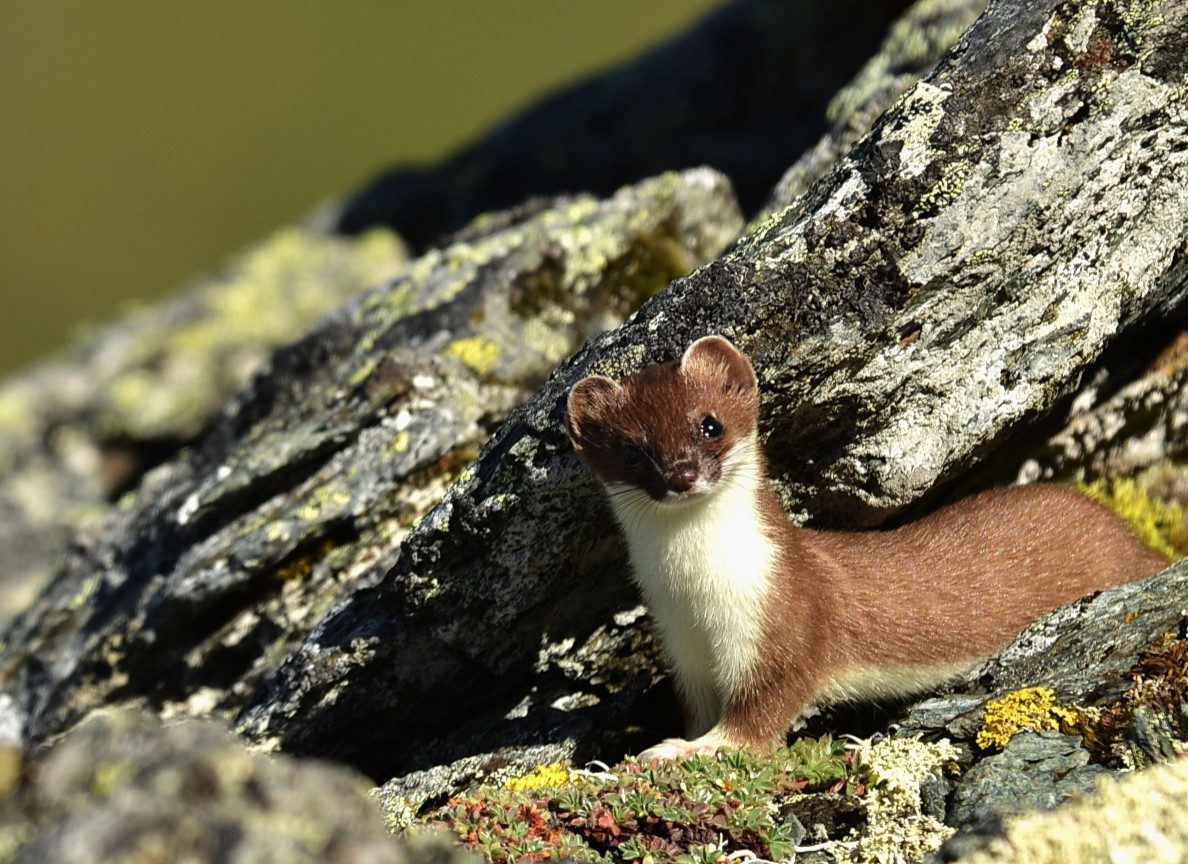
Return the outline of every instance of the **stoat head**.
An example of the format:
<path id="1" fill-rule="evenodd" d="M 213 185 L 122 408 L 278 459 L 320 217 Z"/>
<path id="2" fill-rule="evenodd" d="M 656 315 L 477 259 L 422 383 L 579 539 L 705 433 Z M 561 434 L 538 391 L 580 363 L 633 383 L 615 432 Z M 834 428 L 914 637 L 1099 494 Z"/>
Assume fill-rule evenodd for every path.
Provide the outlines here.
<path id="1" fill-rule="evenodd" d="M 757 379 L 749 360 L 724 337 L 710 335 L 691 344 L 679 361 L 651 366 L 618 382 L 604 376 L 590 376 L 576 383 L 569 393 L 567 418 L 569 438 L 613 496 L 620 493 L 643 500 L 637 491 L 664 505 L 701 500 L 737 478 L 739 471 L 754 470 L 758 463 L 756 432 L 758 405 Z"/>

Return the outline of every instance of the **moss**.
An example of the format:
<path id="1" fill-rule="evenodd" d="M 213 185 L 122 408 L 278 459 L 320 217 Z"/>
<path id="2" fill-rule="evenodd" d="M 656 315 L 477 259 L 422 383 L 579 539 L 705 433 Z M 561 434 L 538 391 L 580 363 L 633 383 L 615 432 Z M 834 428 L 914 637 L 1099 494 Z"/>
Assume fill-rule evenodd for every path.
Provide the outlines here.
<path id="1" fill-rule="evenodd" d="M 1079 482 L 1076 487 L 1087 496 L 1112 510 L 1128 522 L 1143 542 L 1172 561 L 1183 556 L 1172 541 L 1181 534 L 1184 517 L 1183 509 L 1175 505 L 1153 499 L 1132 478 L 1101 478 L 1090 482 Z"/>
<path id="2" fill-rule="evenodd" d="M 1038 731 L 1051 730 L 1076 731 L 1079 715 L 1075 708 L 1057 703 L 1054 691 L 1045 687 L 1032 687 L 1018 690 L 987 702 L 984 711 L 981 728 L 976 737 L 977 746 L 985 750 L 1002 749 L 1017 732 L 1024 730 Z"/>
<path id="3" fill-rule="evenodd" d="M 500 356 L 501 349 L 498 344 L 485 337 L 477 336 L 458 338 L 445 347 L 445 354 L 456 358 L 481 376 L 486 376 L 493 370 Z"/>
<path id="4" fill-rule="evenodd" d="M 335 548 L 335 544 L 329 540 L 323 540 L 316 548 L 305 553 L 294 556 L 284 563 L 276 568 L 274 574 L 276 579 L 283 582 L 304 580 L 313 571 L 314 567 L 328 556 Z"/>

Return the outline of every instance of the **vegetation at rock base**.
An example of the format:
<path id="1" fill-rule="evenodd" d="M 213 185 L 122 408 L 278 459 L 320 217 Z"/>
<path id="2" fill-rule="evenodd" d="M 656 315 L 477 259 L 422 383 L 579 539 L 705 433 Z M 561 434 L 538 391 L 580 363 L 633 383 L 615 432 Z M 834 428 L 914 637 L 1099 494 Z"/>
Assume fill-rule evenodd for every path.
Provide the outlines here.
<path id="1" fill-rule="evenodd" d="M 539 862 L 569 857 L 583 861 L 640 860 L 689 863 L 716 861 L 733 852 L 748 850 L 763 859 L 782 860 L 791 857 L 799 825 L 783 805 L 802 792 L 827 792 L 843 796 L 862 796 L 866 790 L 854 770 L 854 752 L 839 741 L 800 739 L 790 747 L 763 754 L 740 750 L 668 762 L 648 764 L 630 760 L 606 773 L 571 772 L 558 765 L 543 766 L 500 787 L 484 786 L 449 802 L 433 821 L 454 831 L 466 843 L 494 862 Z"/>
<path id="2" fill-rule="evenodd" d="M 1166 633 L 1152 643 L 1128 672 L 1129 684 L 1121 696 L 1104 704 L 1088 706 L 1060 703 L 1052 689 L 1045 687 L 1030 687 L 1014 691 L 986 702 L 981 727 L 975 740 L 981 750 L 1001 750 L 1021 730 L 1039 731 L 1050 730 L 1080 735 L 1095 762 L 1115 769 L 1134 767 L 1135 754 L 1132 742 L 1136 724 L 1158 727 L 1162 739 L 1178 752 L 1183 752 L 1188 738 L 1188 667 L 1188 640 L 1178 633 Z"/>
<path id="3" fill-rule="evenodd" d="M 548 764 L 498 785 L 486 785 L 453 800 L 426 820 L 435 827 L 451 830 L 467 845 L 494 862 L 541 862 L 567 858 L 579 861 L 640 861 L 655 864 L 703 864 L 747 857 L 773 861 L 790 860 L 800 847 L 866 861 L 883 861 L 892 849 L 900 861 L 917 861 L 936 849 L 953 832 L 923 811 L 921 785 L 956 759 L 956 750 L 946 742 L 926 743 L 908 737 L 849 745 L 826 736 L 819 739 L 804 738 L 768 752 L 733 750 L 668 762 L 642 763 L 632 759 L 602 772 L 568 770 L 559 763 Z"/>
<path id="4" fill-rule="evenodd" d="M 1144 721 L 1164 724 L 1183 754 L 1188 743 L 1188 664 L 1188 639 L 1176 633 L 1167 633 L 1153 643 L 1129 672 L 1130 684 L 1123 696 L 1108 706 L 1085 712 L 1085 718 L 1079 725 L 1087 747 L 1097 760 L 1104 764 L 1122 767 L 1132 767 L 1133 756 L 1126 744 L 1126 739 L 1136 720 L 1136 715 L 1145 714 L 1151 719 Z"/>

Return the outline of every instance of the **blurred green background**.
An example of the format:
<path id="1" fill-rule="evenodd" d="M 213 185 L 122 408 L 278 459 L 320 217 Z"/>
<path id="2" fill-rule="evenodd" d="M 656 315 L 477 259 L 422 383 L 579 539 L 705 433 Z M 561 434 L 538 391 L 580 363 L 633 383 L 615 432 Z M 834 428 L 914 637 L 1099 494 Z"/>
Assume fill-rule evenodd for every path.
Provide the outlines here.
<path id="1" fill-rule="evenodd" d="M 433 162 L 547 91 L 622 60 L 683 29 L 718 4 L 718 0 L 501 0 L 494 2 L 375 0 L 329 3 L 306 0 L 208 0 L 199 4 L 74 0 L 5 0 L 0 12 L 0 374 L 60 347 L 85 323 L 113 317 L 132 303 L 168 294 L 233 251 L 326 199 L 350 191 L 380 169 L 398 162 Z"/>

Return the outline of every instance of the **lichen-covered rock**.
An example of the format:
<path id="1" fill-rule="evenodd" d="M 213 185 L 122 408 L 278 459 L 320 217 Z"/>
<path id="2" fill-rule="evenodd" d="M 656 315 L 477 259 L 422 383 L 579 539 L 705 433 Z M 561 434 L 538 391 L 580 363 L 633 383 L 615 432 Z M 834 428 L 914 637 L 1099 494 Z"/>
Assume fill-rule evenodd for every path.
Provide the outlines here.
<path id="1" fill-rule="evenodd" d="M 68 353 L 0 383 L 0 545 L 4 565 L 0 572 L 0 625 L 25 606 L 59 562 L 69 537 L 80 525 L 105 511 L 111 498 L 133 485 L 144 471 L 193 440 L 274 348 L 300 336 L 316 319 L 360 291 L 394 275 L 406 260 L 400 239 L 382 229 L 355 239 L 326 236 L 295 227 L 278 231 L 178 297 L 134 313 L 90 335 Z"/>
<path id="2" fill-rule="evenodd" d="M 332 611 L 242 715 L 245 733 L 293 748 L 374 763 L 378 751 L 392 756 L 383 771 L 419 770 L 440 734 L 425 715 L 460 691 L 468 694 L 466 713 L 502 718 L 514 705 L 530 729 L 577 723 L 581 711 L 556 707 L 551 683 L 565 676 L 561 659 L 584 644 L 631 595 L 623 588 L 624 557 L 600 490 L 571 452 L 561 423 L 566 388 L 590 371 L 615 375 L 678 355 L 693 337 L 724 332 L 746 349 L 758 368 L 764 400 L 760 431 L 790 512 L 830 525 L 875 525 L 940 487 L 1058 403 L 1116 340 L 1180 306 L 1188 289 L 1182 264 L 1188 229 L 1188 132 L 1181 123 L 1153 123 L 1140 141 L 1123 130 L 1178 110 L 1188 60 L 1178 46 L 1188 8 L 1161 3 L 1139 18 L 1114 16 L 1117 5 L 994 5 L 929 77 L 910 90 L 811 194 L 742 241 L 731 254 L 671 286 L 618 329 L 592 340 L 503 425 L 473 466 L 407 538 L 371 588 Z M 432 679 L 399 662 L 409 638 L 447 647 Z M 1105 65 L 1073 32 L 1090 25 L 1115 48 L 1114 61 Z M 413 735 L 365 727 L 361 718 L 380 714 Z M 1104 242 L 1121 212 L 1128 213 L 1125 244 Z M 598 659 L 586 670 L 595 680 L 611 667 Z M 499 731 L 487 747 L 513 743 Z"/>
<path id="3" fill-rule="evenodd" d="M 1182 561 L 1165 572 L 1143 581 L 1114 588 L 1061 609 L 1033 624 L 996 658 L 975 670 L 952 693 L 929 698 L 911 708 L 896 734 L 949 738 L 966 749 L 970 769 L 957 780 L 946 823 L 959 831 L 949 847 L 954 856 L 981 844 L 984 835 L 1005 818 L 1038 808 L 1051 808 L 1088 789 L 1108 769 L 1142 767 L 1176 758 L 1188 735 L 1188 641 L 1184 637 L 1184 598 L 1188 596 L 1188 562 Z"/>
<path id="4" fill-rule="evenodd" d="M 192 450 L 147 475 L 136 497 L 109 514 L 79 548 L 36 604 L 9 628 L 0 673 L 16 693 L 26 735 L 35 739 L 60 730 L 96 706 L 144 695 L 164 714 L 234 714 L 339 599 L 374 582 L 399 543 L 473 457 L 493 426 L 591 332 L 613 325 L 649 295 L 722 250 L 742 225 L 728 181 L 702 168 L 645 181 L 602 201 L 580 195 L 510 218 L 477 220 L 462 239 L 417 258 L 393 281 L 358 296 L 272 358 Z M 384 641 L 401 654 L 404 667 L 431 682 L 457 661 L 441 644 L 408 629 Z M 466 727 L 441 728 L 439 711 L 456 718 L 457 708 L 445 699 L 414 711 L 426 730 L 467 739 Z M 639 642 L 627 625 L 605 622 L 606 652 L 623 655 Z M 635 670 L 601 676 L 621 687 L 641 677 Z M 382 629 L 399 621 L 379 606 L 372 619 Z M 399 727 L 395 716 L 380 724 L 359 717 L 365 728 Z M 492 723 L 484 717 L 474 725 L 486 735 Z M 355 736 L 344 729 L 339 740 L 348 747 Z M 646 660 L 622 664 L 649 671 Z M 368 652 L 364 642 L 347 652 Z"/>
<path id="5" fill-rule="evenodd" d="M 927 743 L 909 738 L 892 738 L 862 747 L 858 754 L 859 771 L 866 779 L 868 788 L 863 807 L 867 824 L 858 834 L 853 856 L 856 861 L 872 863 L 890 861 L 916 862 L 938 849 L 953 832 L 934 815 L 926 812 L 924 788 L 928 783 L 943 782 L 943 769 L 957 761 L 957 751 L 946 742 Z"/>
<path id="6" fill-rule="evenodd" d="M 191 722 L 166 727 L 140 711 L 96 714 L 49 748 L 25 754 L 14 748 L 0 750 L 0 860 L 17 864 L 101 864 L 132 861 L 159 862 L 294 864 L 467 864 L 478 860 L 445 840 L 425 840 L 406 846 L 392 839 L 367 794 L 363 778 L 341 767 L 251 754 L 227 732 L 214 724 Z"/>
<path id="7" fill-rule="evenodd" d="M 1188 450 L 1188 366 L 1180 360 L 1174 366 L 1161 365 L 1121 387 L 1100 402 L 1094 401 L 1095 387 L 1085 388 L 1076 402 L 1088 403 L 1085 408 L 1074 412 L 1063 429 L 1032 450 L 1018 470 L 1017 478 L 1023 482 L 1080 475 L 1092 477 L 1130 475 L 1164 460 L 1180 457 Z"/>
<path id="8" fill-rule="evenodd" d="M 1050 809 L 1069 800 L 1076 794 L 1091 790 L 1098 778 L 1107 773 L 1104 767 L 1090 764 L 1090 755 L 1082 745 L 1080 738 L 1053 731 L 1022 732 L 1014 736 L 1003 751 L 981 760 L 963 776 L 954 796 L 948 823 L 954 827 L 969 828 L 1033 810 Z"/>
<path id="9" fill-rule="evenodd" d="M 974 864 L 1105 864 L 1124 861 L 1151 864 L 1178 864 L 1188 859 L 1188 821 L 1184 817 L 1184 802 L 1188 796 L 1188 760 L 1183 760 L 1128 776 L 1100 780 L 1092 794 L 1079 798 L 1051 812 L 1032 813 L 1009 820 L 1004 827 L 972 843 L 942 849 L 942 860 Z"/>

